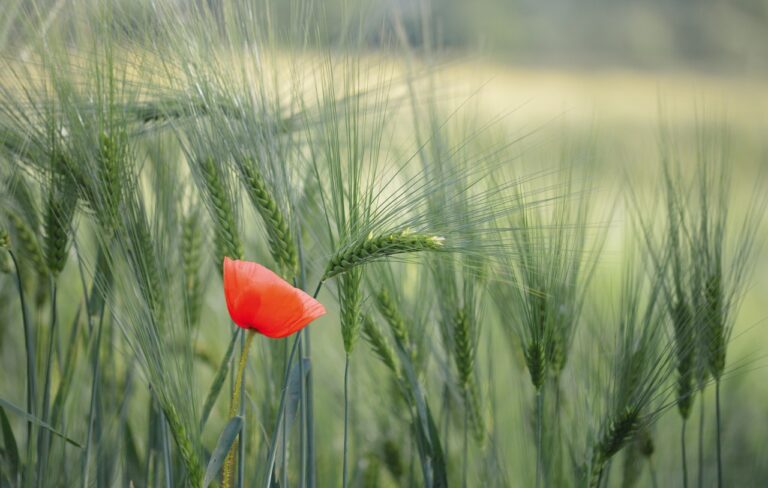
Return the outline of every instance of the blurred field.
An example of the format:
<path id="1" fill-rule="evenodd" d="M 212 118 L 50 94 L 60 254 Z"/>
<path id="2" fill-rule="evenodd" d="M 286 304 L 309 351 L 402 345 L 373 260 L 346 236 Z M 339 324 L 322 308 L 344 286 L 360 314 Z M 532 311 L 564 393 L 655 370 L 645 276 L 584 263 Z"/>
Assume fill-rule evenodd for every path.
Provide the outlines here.
<path id="1" fill-rule="evenodd" d="M 610 25 L 604 41 L 627 37 L 625 46 L 591 39 L 592 26 L 610 23 L 596 6 L 581 11 L 570 28 L 559 33 L 546 19 L 568 19 L 570 8 L 559 1 L 507 10 L 493 0 L 461 22 L 464 7 L 453 1 L 402 7 L 405 25 L 392 22 L 411 45 L 398 45 L 388 27 L 371 28 L 390 12 L 372 5 L 360 28 L 362 41 L 347 50 L 341 39 L 352 13 L 330 1 L 321 22 L 305 14 L 317 5 L 297 0 L 264 15 L 269 26 L 238 15 L 240 2 L 200 2 L 200 11 L 166 0 L 155 19 L 154 2 L 105 2 L 111 17 L 82 3 L 71 16 L 59 1 L 40 3 L 41 12 L 13 2 L 29 24 L 0 23 L 4 72 L 0 74 L 3 138 L 18 128 L 21 150 L 2 138 L 0 224 L 15 228 L 10 214 L 31 213 L 32 238 L 14 230 L 11 245 L 47 242 L 50 222 L 35 214 L 50 204 L 47 167 L 24 152 L 49 141 L 36 124 L 62 115 L 62 147 L 78 176 L 99 174 L 109 144 L 125 143 L 125 173 L 115 186 L 134 200 L 145 234 L 130 226 L 135 215 L 120 207 L 113 227 L 125 231 L 119 244 L 106 243 L 102 209 L 85 182 L 76 180 L 75 245 L 65 246 L 68 263 L 57 279 L 46 275 L 29 255 L 23 256 L 32 320 L 42 332 L 36 343 L 39 377 L 51 343 L 54 387 L 65 384 L 66 340 L 72 330 L 75 355 L 71 393 L 56 428 L 94 445 L 91 454 L 57 443 L 50 457 L 48 482 L 57 487 L 59 470 L 72 486 L 182 486 L 189 471 L 166 411 L 176 401 L 204 468 L 228 418 L 226 398 L 233 383 L 227 380 L 206 427 L 197 435 L 197 414 L 228 347 L 231 327 L 219 273 L 222 235 L 220 200 L 228 201 L 246 258 L 275 265 L 264 217 L 240 185 L 246 180 L 233 161 L 243 154 L 259 154 L 257 163 L 307 253 L 292 281 L 318 278 L 348 228 L 334 220 L 327 198 L 351 198 L 355 184 L 386 202 L 396 191 L 375 192 L 382 181 L 344 180 L 351 168 L 366 176 L 372 167 L 402 186 L 439 168 L 456 179 L 432 177 L 414 200 L 393 205 L 399 213 L 374 230 L 420 221 L 410 213 L 428 207 L 434 220 L 442 208 L 424 203 L 442 188 L 465 184 L 491 202 L 472 217 L 512 205 L 514 193 L 497 190 L 517 178 L 531 178 L 521 187 L 558 208 L 561 174 L 573 174 L 587 189 L 562 198 L 593 197 L 590 221 L 577 223 L 591 239 L 606 234 L 562 380 L 564 447 L 562 486 L 585 486 L 595 435 L 607 428 L 602 403 L 615 379 L 611 368 L 624 269 L 637 260 L 637 277 L 653 277 L 634 218 L 640 213 L 663 241 L 662 137 L 668 136 L 686 179 L 696 181 L 704 130 L 724 127 L 724 160 L 733 181 L 727 209 L 734 225 L 768 189 L 768 78 L 728 57 L 746 40 L 759 39 L 764 9 L 744 0 L 740 9 L 754 9 L 752 18 L 710 2 L 691 20 L 681 15 L 696 6 L 612 7 L 629 15 Z M 487 437 L 484 442 L 466 441 L 470 404 L 456 381 L 457 370 L 443 313 L 469 306 L 445 298 L 439 260 L 417 259 L 374 265 L 362 284 L 361 310 L 383 323 L 375 292 L 385 283 L 400 293 L 401 311 L 420 337 L 422 362 L 416 375 L 435 417 L 451 486 L 494 486 L 531 487 L 537 482 L 534 394 L 514 319 L 498 311 L 494 287 L 514 286 L 511 242 L 493 242 L 510 254 L 508 262 L 488 250 L 494 282 L 487 284 L 483 273 L 461 275 L 461 284 L 477 279 L 481 316 L 473 366 Z M 314 431 L 317 447 L 315 486 L 339 486 L 342 478 L 345 359 L 351 361 L 350 487 L 422 486 L 417 408 L 398 395 L 398 377 L 383 365 L 371 339 L 359 339 L 352 355 L 345 358 L 343 285 L 329 280 L 318 297 L 330 313 L 311 325 Z M 760 245 L 729 346 L 722 395 L 726 487 L 768 487 L 768 382 L 768 220 L 755 232 Z M 247 460 L 246 478 L 254 487 L 265 473 L 285 365 L 291 341 L 257 338 L 247 375 Z M 637 486 L 681 486 L 680 421 L 674 402 L 675 378 L 670 369 L 656 407 L 662 415 L 650 427 L 654 455 L 617 454 L 597 485 L 619 487 L 632 461 L 640 466 Z M 0 396 L 21 407 L 25 391 L 24 334 L 12 272 L 0 275 Z M 89 304 L 82 289 L 99 273 L 97 253 L 115 246 L 116 294 L 108 304 L 105 343 L 97 344 L 89 318 L 75 314 Z M 688 425 L 688 469 L 694 486 L 700 464 L 706 487 L 716 486 L 714 385 L 706 388 L 701 465 L 698 458 L 699 397 Z M 282 461 L 288 487 L 304 482 L 308 418 L 304 410 Z M 38 461 L 37 443 L 28 440 L 23 419 L 9 415 L 22 458 L 31 467 Z M 152 293 L 144 304 L 142 278 L 160 280 L 166 314 L 153 323 Z M 49 284 L 58 279 L 59 332 L 48 344 Z M 716 14 L 725 11 L 730 33 L 743 29 L 744 38 L 696 40 L 717 29 Z M 490 47 L 475 49 L 472 30 L 494 13 Z M 189 274 L 204 283 L 194 321 L 187 317 Z M 186 225 L 199 224 L 194 270 L 186 269 Z M 291 28 L 310 38 L 317 27 L 321 43 L 275 41 Z M 217 196 L 201 165 L 210 161 L 225 185 Z M 17 178 L 32 188 L 29 209 L 16 202 Z M 5 435 L 0 468 L 10 471 L 14 465 Z M 47 27 L 61 44 L 30 43 Z M 125 264 L 145 253 L 160 270 Z M 511 32 L 506 16 L 531 23 L 517 33 Z M 497 178 L 470 185 L 461 178 L 482 173 Z M 674 332 L 665 324 L 662 350 L 671 351 Z M 291 391 L 292 409 L 307 402 L 302 381 L 301 394 Z M 432 32 L 446 52 L 428 50 Z M 101 378 L 91 372 L 97 357 L 104 361 Z M 40 79 L 48 79 L 27 96 L 15 98 Z M 144 347 L 159 354 L 156 364 L 146 360 Z M 15 111 L 33 113 L 30 119 L 5 117 Z M 690 32 L 678 33 L 677 23 L 690 20 Z M 358 230 L 349 242 L 373 237 Z M 118 131 L 105 130 L 114 115 Z M 0 476 L 0 488 L 17 484 Z M 24 488 L 35 485 L 25 472 Z"/>

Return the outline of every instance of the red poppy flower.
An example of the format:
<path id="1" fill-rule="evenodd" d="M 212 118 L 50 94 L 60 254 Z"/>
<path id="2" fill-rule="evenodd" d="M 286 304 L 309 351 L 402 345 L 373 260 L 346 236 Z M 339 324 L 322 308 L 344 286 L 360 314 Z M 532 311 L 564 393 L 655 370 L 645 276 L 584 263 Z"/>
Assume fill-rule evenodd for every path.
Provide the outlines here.
<path id="1" fill-rule="evenodd" d="M 303 291 L 292 286 L 266 267 L 254 262 L 235 260 L 225 257 L 223 267 L 224 292 L 228 309 L 232 320 L 240 327 L 254 330 L 268 337 L 275 338 L 282 338 L 295 333 L 326 312 L 322 304 Z"/>

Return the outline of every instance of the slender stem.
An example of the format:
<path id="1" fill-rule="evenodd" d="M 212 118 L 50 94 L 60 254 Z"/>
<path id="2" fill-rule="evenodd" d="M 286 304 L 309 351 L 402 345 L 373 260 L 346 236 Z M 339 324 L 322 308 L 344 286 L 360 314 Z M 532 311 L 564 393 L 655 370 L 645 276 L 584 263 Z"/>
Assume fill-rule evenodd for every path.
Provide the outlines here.
<path id="1" fill-rule="evenodd" d="M 313 376 L 313 369 L 310 365 L 309 369 L 306 373 L 306 382 L 307 386 L 306 391 L 307 400 L 306 398 L 307 446 L 306 444 L 308 470 L 307 471 L 307 486 L 310 488 L 315 488 L 316 462 L 314 427 Z M 305 352 L 307 359 L 311 361 L 311 332 L 306 328 L 303 332 L 303 341 L 305 341 Z"/>
<path id="2" fill-rule="evenodd" d="M 304 487 L 306 483 L 306 433 L 307 425 L 306 408 L 307 400 L 305 378 L 305 369 L 304 365 L 305 357 L 304 358 L 305 350 L 303 339 L 299 346 L 299 353 L 300 393 L 301 427 L 300 431 L 301 435 L 300 450 L 300 475 L 299 486 Z M 300 332 L 300 336 L 305 336 L 304 332 L 306 328 Z"/>
<path id="3" fill-rule="evenodd" d="M 51 379 L 51 373 L 53 361 L 53 348 L 56 335 L 57 321 L 57 289 L 55 276 L 50 278 L 51 296 L 51 323 L 49 337 L 44 384 L 41 418 L 44 422 L 49 422 Z M 37 479 L 39 484 L 45 484 L 43 478 L 47 471 L 46 471 L 51 434 L 48 430 L 42 429 L 38 432 L 39 440 L 39 449 L 38 470 Z"/>
<path id="4" fill-rule="evenodd" d="M 83 487 L 89 487 L 89 471 L 88 467 L 94 428 L 98 395 L 98 389 L 100 378 L 100 348 L 103 326 L 104 311 L 105 309 L 104 302 L 101 302 L 100 309 L 100 315 L 97 332 L 96 343 L 92 352 L 93 360 L 92 372 L 93 370 L 91 397 L 88 417 L 89 421 L 86 442 L 86 446 L 83 461 Z"/>
<path id="5" fill-rule="evenodd" d="M 451 401 L 450 393 L 448 384 L 446 383 L 443 388 L 442 402 L 441 419 L 440 419 L 442 426 L 443 434 L 442 436 L 445 454 L 450 452 L 450 423 Z"/>
<path id="6" fill-rule="evenodd" d="M 288 388 L 289 374 L 295 355 L 302 338 L 302 334 L 297 334 L 287 362 L 278 411 L 278 416 L 275 430 L 273 433 L 270 445 L 269 456 L 267 467 L 267 476 L 265 484 L 268 488 L 272 486 L 272 480 L 274 472 L 275 461 L 277 449 L 275 448 L 277 440 L 283 421 L 285 410 L 286 393 Z M 320 280 L 313 294 L 313 299 L 317 297 L 324 283 Z M 309 454 L 312 465 L 309 471 L 312 476 L 314 467 L 314 450 Z M 310 401 L 308 408 L 311 413 L 311 396 L 312 392 L 310 383 L 308 394 Z"/>
<path id="7" fill-rule="evenodd" d="M 314 410 L 313 379 L 314 375 L 312 366 L 306 372 L 306 393 L 307 399 L 306 404 L 307 410 L 306 414 L 307 422 L 307 460 L 308 464 L 307 481 L 308 488 L 315 488 L 316 466 L 316 455 L 314 429 Z M 306 327 L 302 332 L 303 339 L 302 340 L 305 351 L 306 358 L 311 361 L 311 331 Z M 320 281 L 312 298 L 317 298 L 323 283 Z"/>
<path id="8" fill-rule="evenodd" d="M 281 465 L 282 471 L 281 484 L 287 484 L 288 460 L 287 462 L 288 440 L 287 424 L 288 420 L 287 417 L 283 416 L 281 427 L 282 438 L 281 447 Z M 289 354 L 288 347 L 288 341 L 284 341 L 284 359 L 286 363 L 286 368 L 284 374 L 288 377 L 290 377 L 290 365 L 287 364 Z M 301 358 L 298 362 L 301 363 Z"/>
<path id="9" fill-rule="evenodd" d="M 681 448 L 682 462 L 683 484 L 683 488 L 687 488 L 688 486 L 687 456 L 686 453 L 686 431 L 687 419 L 683 418 L 682 420 L 681 437 Z"/>
<path id="10" fill-rule="evenodd" d="M 272 435 L 267 466 L 267 476 L 265 486 L 268 488 L 272 487 L 272 479 L 274 470 L 276 454 L 277 453 L 276 444 L 278 436 L 284 415 L 285 407 L 286 395 L 288 387 L 289 376 L 286 373 L 283 383 L 283 387 L 281 392 L 280 403 L 278 409 L 278 417 L 276 423 L 276 427 Z M 301 335 L 297 335 L 292 348 L 288 361 L 288 365 L 291 365 L 301 339 Z M 290 367 L 286 370 L 290 372 Z"/>
<path id="11" fill-rule="evenodd" d="M 464 442 L 463 451 L 463 488 L 467 488 L 468 484 L 468 462 L 469 458 L 468 453 L 468 434 L 469 412 L 469 402 L 465 401 L 464 415 L 463 424 L 463 444 Z M 465 390 L 465 399 L 468 400 L 469 393 Z"/>
<path id="12" fill-rule="evenodd" d="M 536 410 L 535 414 L 536 430 L 536 452 L 537 456 L 536 463 L 536 481 L 535 486 L 538 488 L 542 480 L 543 474 L 543 457 L 542 434 L 543 398 L 541 387 L 536 392 Z"/>
<path id="13" fill-rule="evenodd" d="M 305 437 L 302 438 L 302 461 L 301 486 L 314 487 L 315 467 L 313 402 L 313 373 L 311 365 L 311 350 L 310 329 L 304 328 L 300 333 L 302 338 L 300 356 L 302 360 L 301 368 L 302 402 L 301 407 L 304 423 L 302 432 Z M 301 289 L 306 289 L 306 266 L 301 232 L 297 232 L 297 244 L 300 269 L 299 277 Z M 322 286 L 322 282 L 320 282 L 314 293 L 316 299 Z M 304 370 L 304 360 L 308 367 Z"/>
<path id="14" fill-rule="evenodd" d="M 349 373 L 350 357 L 347 352 L 345 359 L 344 384 L 344 426 L 343 449 L 343 459 L 342 488 L 346 488 L 348 481 L 347 475 L 348 467 L 348 427 L 349 399 Z"/>
<path id="15" fill-rule="evenodd" d="M 649 469 L 650 474 L 653 488 L 658 488 L 658 482 L 656 470 L 654 462 L 652 457 L 648 457 Z"/>
<path id="16" fill-rule="evenodd" d="M 720 394 L 720 378 L 718 377 L 715 382 L 716 388 L 716 421 L 717 443 L 717 457 L 718 479 L 718 488 L 723 488 L 723 473 L 722 456 L 721 433 L 721 417 Z"/>
<path id="17" fill-rule="evenodd" d="M 698 444 L 698 487 L 703 488 L 704 478 L 704 446 L 703 442 L 704 434 L 704 426 L 705 408 L 704 391 L 702 387 L 699 397 L 700 412 L 699 421 Z"/>
<path id="18" fill-rule="evenodd" d="M 601 464 L 598 474 L 596 482 L 597 483 L 592 486 L 599 488 L 602 484 L 603 476 L 604 472 L 605 464 Z"/>
<path id="19" fill-rule="evenodd" d="M 245 407 L 246 408 L 245 388 L 241 387 L 239 399 L 240 400 L 239 413 L 243 420 L 239 437 L 239 450 L 238 454 L 236 486 L 242 488 L 244 481 L 244 474 L 246 450 L 246 433 L 247 431 Z M 250 344 L 246 344 L 248 340 L 241 341 L 241 361 L 244 356 L 247 364 L 247 359 L 248 351 L 246 347 L 250 348 Z M 238 379 L 243 382 L 245 377 L 245 370 L 244 368 L 242 374 L 238 375 Z M 254 336 L 256 334 L 252 333 L 248 335 Z"/>
<path id="20" fill-rule="evenodd" d="M 27 410 L 31 415 L 35 415 L 36 381 L 36 374 L 34 361 L 31 353 L 34 349 L 34 345 L 33 330 L 30 323 L 29 316 L 24 290 L 20 267 L 13 251 L 9 249 L 8 252 L 14 264 L 22 314 L 23 326 L 26 350 L 27 374 Z M 27 425 L 28 435 L 28 439 L 31 439 L 33 426 L 29 421 Z"/>
<path id="21" fill-rule="evenodd" d="M 245 370 L 247 363 L 248 352 L 255 336 L 254 330 L 248 330 L 246 335 L 245 342 L 241 353 L 235 380 L 229 412 L 229 418 L 233 418 L 240 408 L 241 390 L 244 379 Z M 231 485 L 235 464 L 235 454 L 237 450 L 238 441 L 236 440 L 231 447 L 225 460 L 223 472 L 222 488 L 229 488 Z M 240 436 L 242 438 L 243 431 L 241 429 Z"/>

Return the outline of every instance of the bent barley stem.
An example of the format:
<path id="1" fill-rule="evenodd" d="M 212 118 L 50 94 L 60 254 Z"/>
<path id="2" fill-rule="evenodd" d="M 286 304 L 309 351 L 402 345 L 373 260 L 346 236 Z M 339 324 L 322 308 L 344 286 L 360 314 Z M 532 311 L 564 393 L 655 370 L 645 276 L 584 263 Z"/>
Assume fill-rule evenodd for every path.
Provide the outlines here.
<path id="1" fill-rule="evenodd" d="M 248 353 L 256 333 L 252 330 L 248 330 L 242 350 L 239 362 L 229 410 L 229 418 L 235 417 L 240 407 L 241 391 L 245 374 L 245 370 L 247 363 Z M 235 464 L 235 454 L 238 448 L 238 441 L 235 440 L 229 451 L 225 460 L 223 473 L 222 488 L 229 488 L 231 485 Z M 243 432 L 242 428 L 239 437 L 243 438 Z"/>

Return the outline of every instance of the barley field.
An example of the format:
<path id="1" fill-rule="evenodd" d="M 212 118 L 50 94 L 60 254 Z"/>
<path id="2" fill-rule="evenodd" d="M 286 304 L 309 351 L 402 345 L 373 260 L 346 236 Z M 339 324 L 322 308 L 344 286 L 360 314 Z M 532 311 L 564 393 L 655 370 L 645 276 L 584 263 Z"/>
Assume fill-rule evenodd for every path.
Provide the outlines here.
<path id="1" fill-rule="evenodd" d="M 663 10 L 621 10 L 615 28 L 627 45 L 565 42 L 603 19 L 589 8 L 556 37 L 543 20 L 560 18 L 556 0 L 515 12 L 521 30 L 509 34 L 499 2 L 484 0 L 471 15 L 455 2 L 314 2 L 310 0 L 5 0 L 0 21 L 0 487 L 396 487 L 768 487 L 767 295 L 768 283 L 768 82 L 755 61 L 739 72 L 738 46 L 701 29 L 694 57 L 662 45 Z M 707 11 L 754 44 L 750 55 L 760 58 L 764 8 L 749 18 L 706 2 L 697 21 L 711 28 Z M 475 46 L 467 40 L 480 18 L 492 43 Z M 639 59 L 625 50 L 637 44 L 647 49 Z"/>

